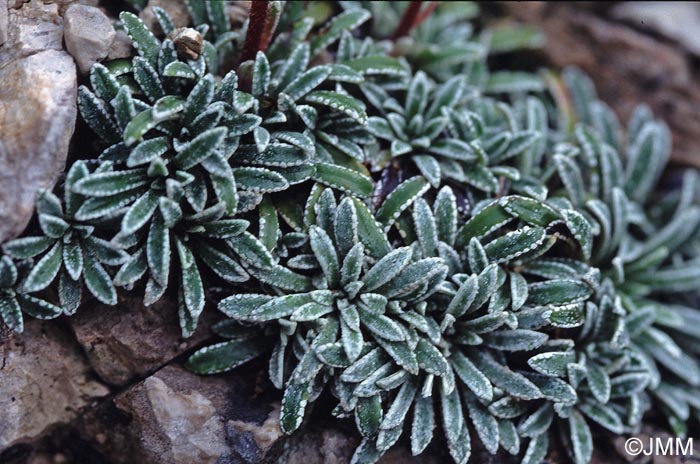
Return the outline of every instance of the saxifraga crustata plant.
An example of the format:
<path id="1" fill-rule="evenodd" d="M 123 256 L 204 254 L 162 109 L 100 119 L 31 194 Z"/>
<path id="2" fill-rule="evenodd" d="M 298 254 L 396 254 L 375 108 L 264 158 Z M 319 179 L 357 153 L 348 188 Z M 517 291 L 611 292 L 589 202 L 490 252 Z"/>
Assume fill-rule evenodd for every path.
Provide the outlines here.
<path id="1" fill-rule="evenodd" d="M 309 19 L 302 3 L 254 2 L 250 18 L 240 29 L 232 27 L 225 1 L 187 2 L 194 26 L 177 30 L 163 9 L 154 8 L 158 32 L 149 30 L 135 15 L 125 12 L 119 16 L 138 53 L 133 58 L 95 65 L 77 100 L 83 119 L 99 138 L 103 149 L 95 159 L 76 161 L 67 172 L 60 196 L 42 191 L 36 206 L 41 234 L 6 242 L 0 264 L 0 317 L 11 330 L 22 331 L 24 313 L 41 319 L 73 314 L 79 307 L 84 286 L 102 303 L 117 304 L 117 288 L 144 288 L 144 304 L 152 304 L 169 291 L 176 296 L 183 336 L 193 333 L 212 286 L 229 293 L 217 306 L 227 318 L 212 328 L 225 341 L 200 349 L 189 358 L 188 368 L 203 375 L 229 371 L 255 358 L 268 357 L 270 382 L 283 393 L 280 424 L 286 434 L 299 429 L 312 404 L 325 393 L 336 401 L 332 416 L 354 420 L 363 439 L 352 462 L 373 463 L 405 436 L 414 455 L 442 440 L 456 463 L 467 463 L 475 439 L 489 452 L 520 456 L 523 463 L 540 463 L 552 446 L 561 446 L 576 464 L 590 462 L 594 435 L 635 433 L 653 408 L 661 413 L 671 431 L 681 437 L 700 412 L 700 314 L 695 307 L 700 280 L 698 174 L 686 172 L 680 187 L 658 185 L 670 154 L 669 131 L 642 106 L 624 130 L 581 72 L 570 69 L 548 83 L 559 86 L 551 98 L 540 75 L 487 69 L 487 54 L 535 45 L 539 36 L 528 29 L 484 31 L 477 36 L 465 19 L 474 16 L 474 4 L 407 5 L 367 2 L 338 2 L 335 17 Z M 50 303 L 56 281 L 58 304 Z"/>

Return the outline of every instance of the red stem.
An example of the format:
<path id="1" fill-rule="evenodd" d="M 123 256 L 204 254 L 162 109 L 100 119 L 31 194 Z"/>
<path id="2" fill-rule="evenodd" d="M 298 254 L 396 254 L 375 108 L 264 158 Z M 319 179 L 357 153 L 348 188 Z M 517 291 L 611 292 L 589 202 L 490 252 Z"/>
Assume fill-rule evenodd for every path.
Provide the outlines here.
<path id="1" fill-rule="evenodd" d="M 267 17 L 268 19 L 269 2 L 266 0 L 255 0 L 251 2 L 250 19 L 242 54 L 241 61 L 254 60 L 258 51 L 264 51 L 269 42 L 270 37 L 265 37 Z"/>
<path id="2" fill-rule="evenodd" d="M 418 16 L 414 24 L 413 25 L 413 29 L 419 25 L 424 21 L 432 14 L 439 4 L 439 1 L 432 1 Z"/>
<path id="3" fill-rule="evenodd" d="M 394 40 L 396 40 L 406 36 L 421 23 L 427 19 L 435 10 L 440 2 L 436 1 L 429 4 L 427 8 L 422 11 L 420 11 L 423 1 L 421 0 L 413 0 L 401 17 L 401 21 L 394 34 Z"/>
<path id="4" fill-rule="evenodd" d="M 422 4 L 422 0 L 412 0 L 402 16 L 399 24 L 392 38 L 395 40 L 408 35 L 413 28 L 413 25 L 420 10 Z"/>
<path id="5" fill-rule="evenodd" d="M 421 12 L 422 0 L 412 0 L 402 16 L 399 24 L 392 38 L 396 40 L 409 35 L 411 31 L 429 17 L 439 4 L 439 1 L 432 1 L 425 10 Z"/>

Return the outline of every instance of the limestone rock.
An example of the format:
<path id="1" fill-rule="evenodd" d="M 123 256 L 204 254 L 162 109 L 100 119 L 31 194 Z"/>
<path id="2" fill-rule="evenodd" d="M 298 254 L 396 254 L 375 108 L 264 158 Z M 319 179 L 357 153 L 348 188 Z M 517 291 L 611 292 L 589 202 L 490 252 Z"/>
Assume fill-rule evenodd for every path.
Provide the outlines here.
<path id="1" fill-rule="evenodd" d="M 4 44 L 8 37 L 7 33 L 8 25 L 8 5 L 7 0 L 0 0 L 0 47 Z"/>
<path id="2" fill-rule="evenodd" d="M 201 343 L 209 333 L 210 320 L 202 320 L 199 325 L 200 329 L 190 338 L 182 340 L 178 320 L 176 303 L 166 296 L 150 307 L 144 307 L 140 297 L 136 295 L 122 295 L 117 306 L 108 306 L 101 304 L 85 305 L 69 320 L 75 335 L 88 357 L 89 361 L 102 380 L 113 385 L 124 385 L 135 377 L 141 377 L 155 371 L 183 352 Z M 212 311 L 205 311 L 203 318 L 208 317 Z"/>
<path id="3" fill-rule="evenodd" d="M 72 4 L 66 11 L 64 17 L 64 32 L 66 48 L 74 58 L 81 72 L 88 73 L 92 65 L 107 57 L 116 34 L 109 18 L 98 8 L 86 5 Z"/>
<path id="4" fill-rule="evenodd" d="M 700 36 L 697 32 L 700 27 L 700 5 L 696 2 L 656 1 L 648 2 L 635 1 L 619 3 L 612 10 L 612 16 L 617 19 L 627 20 L 645 29 L 649 29 L 678 42 L 690 52 L 700 57 Z"/>
<path id="5" fill-rule="evenodd" d="M 0 421 L 0 451 L 20 442 L 35 439 L 56 425 L 74 419 L 80 410 L 95 400 L 109 394 L 109 389 L 93 378 L 90 369 L 77 344 L 54 323 L 33 320 L 26 321 L 24 333 L 0 343 L 0 409 L 2 417 Z"/>
<path id="6" fill-rule="evenodd" d="M 273 458 L 277 452 L 283 435 L 278 425 L 279 407 L 273 399 L 255 396 L 255 377 L 242 378 L 240 374 L 206 377 L 199 377 L 177 366 L 167 366 L 152 376 L 130 388 L 101 406 L 99 410 L 85 417 L 80 426 L 81 436 L 111 462 L 117 464 L 138 462 L 152 464 L 181 464 L 200 463 L 205 464 L 279 462 Z"/>
<path id="7" fill-rule="evenodd" d="M 0 117 L 0 219 L 0 243 L 16 236 L 25 228 L 33 213 L 36 192 L 41 188 L 51 188 L 64 169 L 69 143 L 75 126 L 76 114 L 77 77 L 73 60 L 62 48 L 63 27 L 57 4 L 45 4 L 37 0 L 32 0 L 9 10 L 6 42 L 0 48 Z"/>
<path id="8" fill-rule="evenodd" d="M 64 169 L 69 143 L 74 129 L 77 111 L 76 104 L 77 88 L 75 66 L 71 57 L 63 51 L 45 50 L 0 68 L 0 82 L 6 83 L 0 87 L 0 218 L 0 243 L 16 236 L 25 228 L 33 213 L 36 192 L 42 188 L 51 188 Z"/>
<path id="9" fill-rule="evenodd" d="M 221 421 L 212 402 L 206 397 L 197 391 L 185 392 L 176 392 L 157 376 L 148 378 L 144 382 L 144 389 L 155 420 L 171 447 L 174 462 L 193 462 L 212 463 L 227 451 L 225 440 L 225 434 Z"/>
<path id="10" fill-rule="evenodd" d="M 176 28 L 188 26 L 190 22 L 190 17 L 185 0 L 150 0 L 145 8 L 139 15 L 146 25 L 156 30 L 160 30 L 158 23 L 152 10 L 155 7 L 161 7 L 169 14 Z"/>
<path id="11" fill-rule="evenodd" d="M 122 58 L 128 58 L 132 56 L 134 50 L 130 39 L 127 34 L 124 30 L 117 30 L 115 36 L 108 54 L 107 59 L 110 60 Z"/>
<path id="12" fill-rule="evenodd" d="M 10 3 L 8 13 L 7 39 L 0 52 L 0 69 L 14 60 L 28 57 L 35 53 L 46 50 L 62 50 L 63 27 L 58 4 L 46 4 L 38 0 L 32 0 L 14 7 Z"/>

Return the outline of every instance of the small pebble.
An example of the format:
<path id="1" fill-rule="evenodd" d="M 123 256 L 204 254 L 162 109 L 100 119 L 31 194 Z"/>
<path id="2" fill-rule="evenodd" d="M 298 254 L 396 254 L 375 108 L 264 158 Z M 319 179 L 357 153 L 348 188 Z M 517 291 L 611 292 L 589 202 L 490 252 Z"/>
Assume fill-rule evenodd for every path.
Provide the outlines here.
<path id="1" fill-rule="evenodd" d="M 183 59 L 195 60 L 200 56 L 203 48 L 203 39 L 200 33 L 196 30 L 192 28 L 181 27 L 174 30 L 169 34 L 169 38 L 173 41 L 175 48 L 179 58 L 185 60 Z"/>

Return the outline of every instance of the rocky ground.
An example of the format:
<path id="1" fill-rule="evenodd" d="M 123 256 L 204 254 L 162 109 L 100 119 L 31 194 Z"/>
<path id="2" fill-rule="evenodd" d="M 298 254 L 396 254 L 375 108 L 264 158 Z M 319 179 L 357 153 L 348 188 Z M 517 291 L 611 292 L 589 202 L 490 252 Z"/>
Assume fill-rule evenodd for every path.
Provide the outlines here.
<path id="1" fill-rule="evenodd" d="M 116 308 L 88 301 L 72 319 L 47 322 L 29 320 L 22 336 L 0 338 L 0 463 L 77 463 L 81 464 L 158 463 L 346 463 L 358 441 L 353 424 L 331 422 L 320 406 L 305 430 L 285 438 L 278 427 L 279 396 L 265 381 L 264 366 L 254 364 L 233 374 L 200 378 L 185 371 L 181 364 L 192 349 L 203 344 L 210 334 L 203 330 L 187 340 L 181 340 L 174 311 L 165 310 L 173 303 L 165 299 L 149 309 L 142 306 L 137 298 L 122 295 Z M 30 223 L 36 190 L 53 186 L 62 172 L 67 157 L 77 149 L 70 144 L 76 122 L 76 86 L 94 61 L 130 55 L 131 49 L 123 33 L 115 31 L 108 13 L 97 0 L 0 0 L 0 219 L 0 243 L 18 235 Z M 509 17 L 541 27 L 547 36 L 547 47 L 532 56 L 535 61 L 558 67 L 575 63 L 592 75 L 602 96 L 625 118 L 637 102 L 645 102 L 672 126 L 675 162 L 700 166 L 700 158 L 694 150 L 700 137 L 700 87 L 696 81 L 699 54 L 700 5 L 673 6 L 673 16 L 687 25 L 680 30 L 658 19 L 650 4 L 608 6 L 530 3 L 493 4 L 487 9 L 506 13 Z M 448 461 L 439 443 L 424 456 L 414 459 L 404 444 L 382 458 L 384 463 L 440 463 Z M 188 21 L 180 0 L 151 0 L 169 10 L 178 26 Z M 624 461 L 612 450 L 621 446 L 616 442 L 597 457 L 599 462 Z M 507 462 L 504 456 L 492 458 L 476 449 L 480 462 Z M 551 455 L 549 462 L 566 462 L 566 458 Z M 141 16 L 152 22 L 148 8 Z M 232 14 L 240 16 L 240 9 L 232 8 Z"/>

